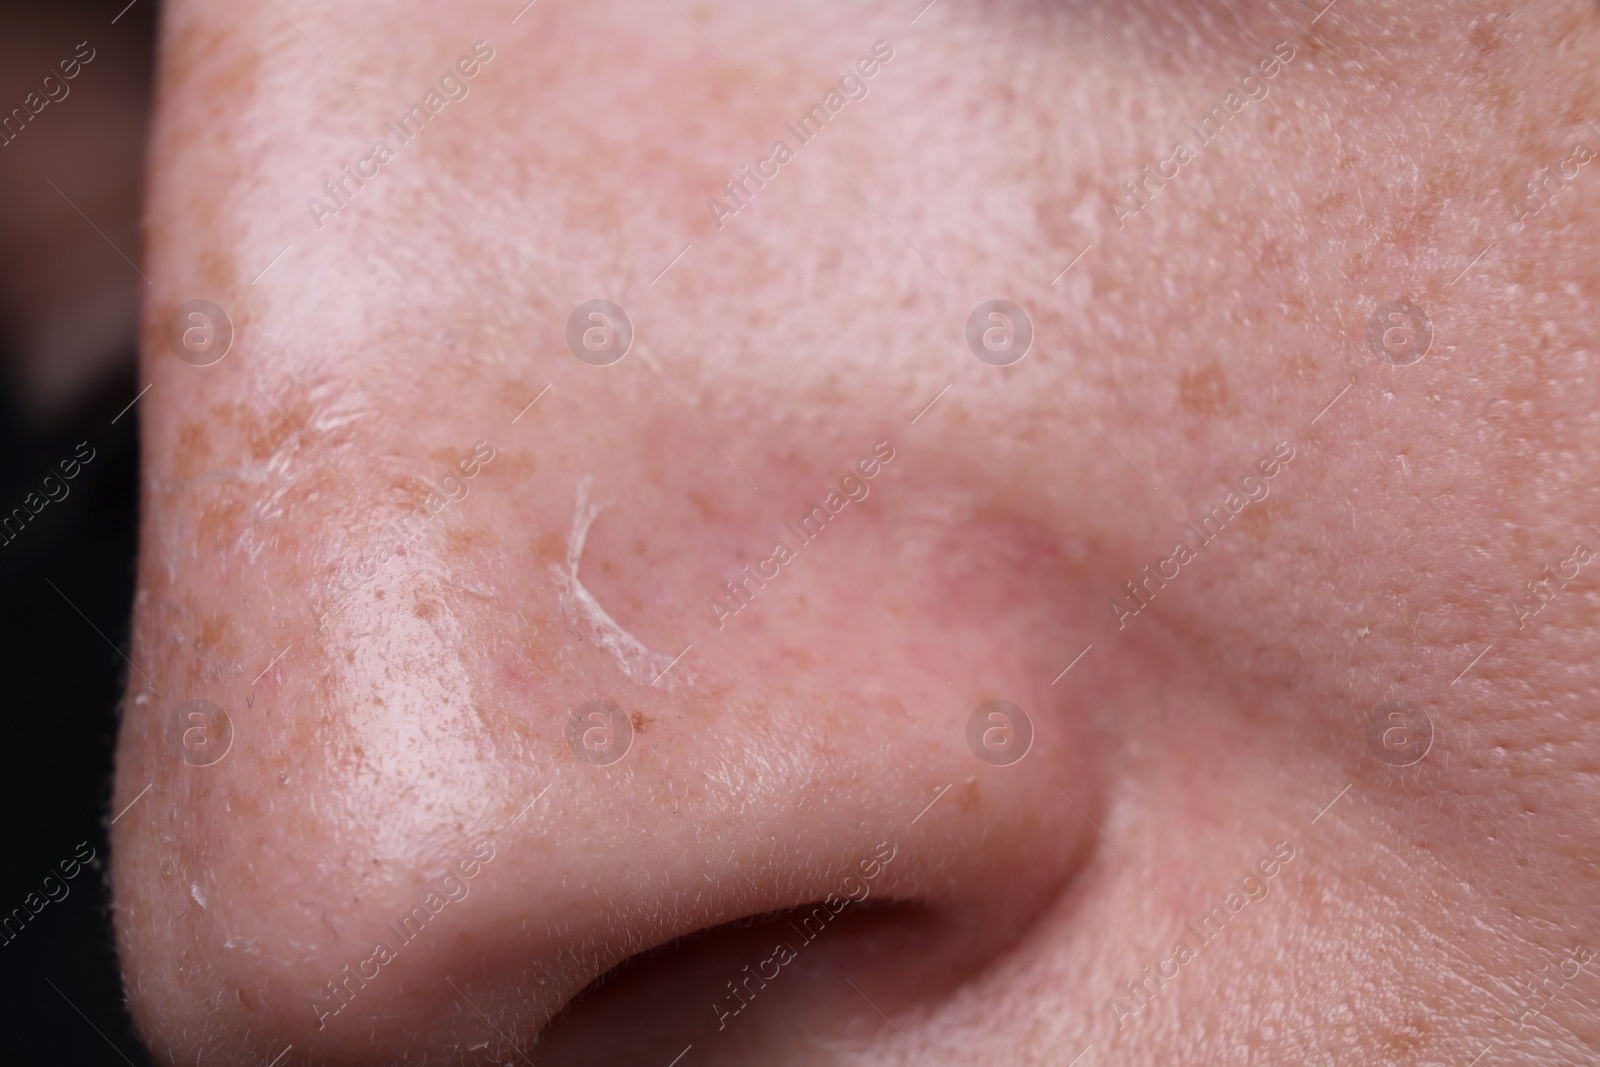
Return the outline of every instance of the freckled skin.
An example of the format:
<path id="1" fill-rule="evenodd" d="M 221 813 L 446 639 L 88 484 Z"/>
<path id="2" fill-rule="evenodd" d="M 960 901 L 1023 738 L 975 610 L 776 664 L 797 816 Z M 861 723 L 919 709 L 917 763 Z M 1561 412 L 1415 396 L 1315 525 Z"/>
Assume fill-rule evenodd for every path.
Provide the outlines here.
<path id="1" fill-rule="evenodd" d="M 111 832 L 117 936 L 134 1018 L 162 1063 L 317 1063 L 672 1063 L 880 1064 L 1073 1062 L 1100 1064 L 1390 1062 L 1572 1064 L 1600 1056 L 1595 965 L 1557 982 L 1554 969 L 1600 939 L 1596 566 L 1586 565 L 1522 621 L 1513 603 L 1599 535 L 1595 520 L 1600 177 L 1587 165 L 1518 222 L 1530 182 L 1600 137 L 1600 13 L 1572 0 L 1502 14 L 1442 3 L 1267 5 L 937 5 L 919 17 L 891 5 L 632 5 L 607 2 L 514 10 L 483 4 L 285 11 L 167 5 L 147 211 L 143 520 L 130 685 L 111 811 L 152 790 Z M 304 205 L 481 39 L 494 56 L 320 228 Z M 706 205 L 881 39 L 894 55 L 720 227 Z M 166 316 L 196 297 L 227 307 L 236 341 L 220 363 L 193 368 L 166 351 Z M 1034 347 L 1011 366 L 980 362 L 965 344 L 972 309 L 1000 296 L 1029 309 Z M 620 363 L 593 367 L 567 349 L 567 316 L 595 297 L 626 307 L 636 336 Z M 1367 341 L 1374 309 L 1402 297 L 1427 309 L 1433 346 L 1410 367 L 1380 361 Z M 996 767 L 968 748 L 969 717 L 992 699 L 1024 708 L 1034 737 L 1021 762 Z M 567 579 L 580 483 L 594 506 L 577 578 L 654 667 L 642 677 Z M 1112 205 L 1181 139 L 1195 154 L 1133 213 Z M 1390 700 L 1426 711 L 1432 746 L 1407 763 L 1416 721 L 1372 718 Z M 201 698 L 228 714 L 227 753 L 217 723 L 174 716 Z M 775 978 L 748 978 L 788 939 L 801 945 Z M 1206 143 L 1186 126 L 1216 106 L 1230 117 Z M 570 720 L 597 699 L 625 718 Z M 1221 932 L 1191 932 L 1217 906 Z"/>

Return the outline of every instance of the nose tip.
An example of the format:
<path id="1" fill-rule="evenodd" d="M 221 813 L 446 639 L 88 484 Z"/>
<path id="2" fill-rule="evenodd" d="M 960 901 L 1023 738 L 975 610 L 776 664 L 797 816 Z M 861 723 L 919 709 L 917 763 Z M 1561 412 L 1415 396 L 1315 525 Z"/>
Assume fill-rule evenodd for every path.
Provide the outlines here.
<path id="1" fill-rule="evenodd" d="M 114 827 L 119 931 L 133 1004 L 155 1045 L 175 1063 L 228 1046 L 264 1063 L 287 1043 L 325 1064 L 528 1056 L 545 1039 L 580 1051 L 603 1047 L 626 1025 L 645 1042 L 740 1032 L 715 1047 L 759 1059 L 771 1045 L 773 1017 L 806 1018 L 822 1032 L 901 1001 L 931 1001 L 1011 948 L 1075 872 L 1097 811 L 1090 731 L 1036 661 L 1036 634 L 994 628 L 980 648 L 956 635 L 922 634 L 912 656 L 866 598 L 841 597 L 824 615 L 793 614 L 801 643 L 752 614 L 716 649 L 696 650 L 692 670 L 654 685 L 617 668 L 618 654 L 552 625 L 510 635 L 474 619 L 473 603 L 424 572 L 390 587 L 416 610 L 350 607 L 328 626 L 324 659 L 263 680 L 226 759 L 199 769 L 163 757 L 154 739 L 129 740 L 123 778 L 157 781 L 169 801 L 147 825 Z M 527 595 L 545 620 L 561 619 L 561 605 L 542 587 Z M 971 678 L 1009 680 L 1003 691 L 977 687 Z"/>
<path id="2" fill-rule="evenodd" d="M 989 752 L 987 761 L 967 748 L 968 714 L 950 714 L 942 743 L 906 737 L 905 724 L 887 716 L 843 730 L 812 696 L 750 716 L 737 700 L 717 716 L 661 703 L 644 712 L 582 704 L 567 734 L 581 739 L 501 850 L 506 859 L 472 915 L 479 956 L 458 974 L 465 1000 L 498 1007 L 526 1033 L 538 1033 L 566 1007 L 564 1039 L 608 1016 L 604 1010 L 570 1008 L 574 998 L 624 961 L 651 950 L 656 999 L 669 987 L 692 1019 L 664 1021 L 666 1031 L 723 1030 L 753 994 L 747 984 L 805 952 L 805 970 L 836 965 L 847 979 L 849 930 L 871 929 L 858 916 L 884 907 L 916 912 L 920 944 L 890 937 L 908 979 L 921 960 L 936 959 L 961 972 L 1006 949 L 1066 879 L 1082 840 L 1083 820 L 1054 790 L 1051 769 L 1061 767 L 1059 737 L 1041 738 L 1032 769 Z M 780 936 L 764 946 L 735 935 L 707 937 L 731 924 L 774 929 Z M 621 758 L 616 756 L 619 715 L 648 724 Z M 663 735 L 686 731 L 715 743 L 669 747 Z M 991 732 L 1005 730 L 990 711 L 978 720 Z M 669 959 L 659 948 L 700 938 Z"/>
<path id="3" fill-rule="evenodd" d="M 748 1041 L 765 1031 L 746 1010 L 759 991 L 768 1003 L 818 1004 L 865 981 L 878 1001 L 926 986 L 930 960 L 948 975 L 966 974 L 1009 945 L 1069 873 L 1055 846 L 1082 828 L 1041 775 L 976 760 L 962 738 L 963 715 L 951 715 L 946 745 L 907 745 L 902 724 L 884 715 L 841 744 L 834 715 L 803 699 L 756 714 L 737 700 L 718 715 L 659 694 L 654 703 L 578 702 L 579 743 L 569 744 L 568 723 L 550 723 L 556 757 L 493 800 L 493 816 L 437 833 L 401 864 L 361 862 L 379 822 L 441 823 L 434 798 L 392 796 L 365 816 L 332 826 L 318 813 L 317 786 L 295 795 L 248 787 L 232 802 L 260 840 L 258 884 L 177 920 L 198 945 L 210 981 L 200 1002 L 223 1006 L 242 1023 L 335 1062 L 368 1063 L 458 1041 L 498 1056 L 535 1048 L 558 1015 L 561 1047 L 593 1050 L 627 1020 L 655 1019 L 639 1041 L 694 1040 L 740 1025 Z M 649 995 L 598 995 L 596 980 L 651 950 Z M 664 1015 L 642 1010 L 665 992 L 678 1007 Z M 710 745 L 669 744 L 686 733 L 717 739 Z M 625 715 L 632 739 L 622 749 L 617 714 Z M 775 976 L 808 974 L 785 987 Z M 691 950 L 662 949 L 699 938 Z M 612 975 L 597 986 L 623 988 Z"/>

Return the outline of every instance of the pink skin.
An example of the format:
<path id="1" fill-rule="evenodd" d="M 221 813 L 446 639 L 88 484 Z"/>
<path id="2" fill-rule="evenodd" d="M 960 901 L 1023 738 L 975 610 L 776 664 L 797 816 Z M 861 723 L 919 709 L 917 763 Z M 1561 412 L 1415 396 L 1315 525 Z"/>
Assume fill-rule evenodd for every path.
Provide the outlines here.
<path id="1" fill-rule="evenodd" d="M 1369 3 L 1317 10 L 1111 4 L 1054 5 L 869 5 L 622 5 L 509 5 L 167 6 L 151 165 L 144 345 L 145 507 L 130 691 L 112 810 L 153 788 L 111 834 L 118 935 L 133 1013 L 158 1059 L 184 1063 L 357 1063 L 650 1062 L 804 1064 L 1057 1063 L 1228 1063 L 1578 1063 L 1600 1048 L 1597 836 L 1594 571 L 1569 562 L 1594 531 L 1597 304 L 1600 180 L 1585 165 L 1534 213 L 1524 186 L 1595 132 L 1600 14 L 1573 0 L 1486 22 L 1469 5 Z M 894 54 L 736 213 L 706 206 L 742 173 L 879 40 Z M 342 206 L 320 191 L 481 39 L 494 53 Z M 982 363 L 963 339 L 971 310 L 997 296 L 1027 308 L 1036 338 L 1020 363 Z M 625 306 L 636 336 L 620 363 L 593 367 L 567 350 L 567 316 L 594 297 Z M 191 298 L 225 306 L 236 337 L 220 363 L 190 367 L 167 349 L 167 316 Z M 1380 362 L 1366 342 L 1374 307 L 1403 296 L 1428 311 L 1433 347 L 1410 367 Z M 1036 736 L 1022 761 L 994 767 L 967 747 L 968 717 L 993 698 L 1023 707 Z M 599 698 L 631 716 L 632 748 L 608 766 L 574 757 L 567 716 Z M 1375 706 L 1400 699 L 1428 714 L 1432 748 L 1400 768 L 1411 723 L 1368 729 Z M 877 449 L 877 460 L 811 544 L 786 531 Z M 216 728 L 171 719 L 196 698 L 227 712 L 232 747 L 203 767 Z M 1229 123 L 1180 166 L 1170 146 L 1214 103 Z M 1255 69 L 1267 94 L 1229 110 L 1228 92 Z M 393 525 L 418 507 L 434 511 L 397 552 Z M 1127 200 L 1145 165 L 1176 175 Z M 1220 507 L 1214 538 L 1185 529 Z"/>

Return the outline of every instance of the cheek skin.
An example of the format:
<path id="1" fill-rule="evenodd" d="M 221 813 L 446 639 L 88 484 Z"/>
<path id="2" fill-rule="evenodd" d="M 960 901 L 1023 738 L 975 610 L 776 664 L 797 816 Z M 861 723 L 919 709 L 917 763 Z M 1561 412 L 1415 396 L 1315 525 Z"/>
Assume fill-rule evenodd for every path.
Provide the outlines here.
<path id="1" fill-rule="evenodd" d="M 1598 113 L 1593 8 L 1555 3 L 1503 29 L 1571 96 L 1559 99 L 1492 27 L 1445 3 L 1196 18 L 1195 9 L 1136 3 L 1074 8 L 900 10 L 713 5 L 685 14 L 598 4 L 402 12 L 341 4 L 305 27 L 361 85 L 355 95 L 269 11 L 168 6 L 150 193 L 143 518 L 133 662 L 112 810 L 152 783 L 151 800 L 110 830 L 118 944 L 139 1029 L 162 1062 L 263 1062 L 287 1043 L 315 1063 L 485 1056 L 583 1064 L 693 1048 L 709 1062 L 766 1062 L 849 1045 L 860 1062 L 903 1062 L 908 1041 L 934 1062 L 1068 1062 L 1092 1043 L 1097 1063 L 1299 1061 L 1305 1034 L 1337 1061 L 1469 1061 L 1490 1043 L 1511 1063 L 1580 1062 L 1595 1014 L 1582 996 L 1556 1000 L 1520 1031 L 1504 993 L 1596 937 L 1594 615 L 1585 571 L 1520 631 L 1506 601 L 1583 539 L 1599 398 L 1581 358 L 1597 344 L 1590 169 L 1514 233 L 1507 198 L 1584 136 L 1538 117 Z M 300 204 L 482 34 L 495 58 L 321 230 Z M 853 100 L 719 230 L 704 206 L 882 38 L 895 48 Z M 1124 224 L 1108 205 L 1282 41 L 1295 56 Z M 202 292 L 230 309 L 236 349 L 212 368 L 181 365 L 165 350 L 166 315 Z M 582 363 L 565 346 L 568 315 L 600 294 L 628 308 L 636 346 L 609 368 Z M 975 307 L 999 296 L 1029 309 L 1034 348 L 1010 367 L 975 359 L 963 333 Z M 1365 327 L 1377 304 L 1403 296 L 1428 310 L 1434 348 L 1409 368 L 1376 360 Z M 1406 767 L 1368 737 L 1373 707 L 1403 697 L 1431 716 L 1432 749 Z M 599 698 L 622 707 L 632 747 L 615 764 L 582 757 L 568 738 L 571 712 Z M 1033 747 L 1004 767 L 968 747 L 971 715 L 994 699 L 1024 710 Z M 172 716 L 202 698 L 230 716 L 226 757 L 200 766 Z M 763 916 L 821 908 L 830 929 L 780 961 Z M 723 1032 L 712 1009 L 747 964 L 780 973 Z M 853 469 L 869 490 L 808 536 L 793 531 Z M 1249 477 L 1267 488 L 1212 537 L 1189 530 Z M 1220 905 L 1226 926 L 1179 964 L 1172 943 Z M 264 233 L 283 229 L 295 248 L 256 284 Z M 1257 872 L 1267 891 L 1231 913 L 1223 900 Z M 1371 111 L 1378 89 L 1394 100 L 1407 136 Z M 415 938 L 394 929 L 420 905 L 429 917 Z M 390 526 L 425 515 L 402 546 Z"/>

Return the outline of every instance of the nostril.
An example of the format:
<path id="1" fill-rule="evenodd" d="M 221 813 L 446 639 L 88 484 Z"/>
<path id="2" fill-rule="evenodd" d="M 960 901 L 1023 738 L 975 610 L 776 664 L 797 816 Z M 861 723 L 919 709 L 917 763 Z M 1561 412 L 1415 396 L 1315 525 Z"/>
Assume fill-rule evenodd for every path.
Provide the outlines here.
<path id="1" fill-rule="evenodd" d="M 962 968 L 950 966 L 953 946 L 936 911 L 917 902 L 868 899 L 835 910 L 838 901 L 819 900 L 802 906 L 746 917 L 692 933 L 629 957 L 584 988 L 546 1027 L 536 1051 L 541 1064 L 664 1064 L 688 1045 L 696 1047 L 696 1063 L 776 1063 L 815 1043 L 866 1037 L 857 1020 L 936 1001 L 960 983 Z M 870 1003 L 860 991 L 872 990 Z"/>

